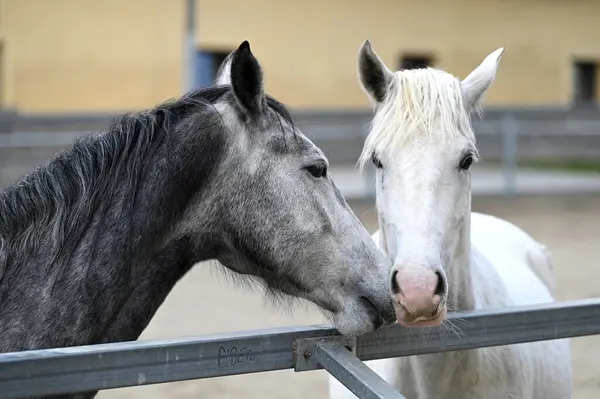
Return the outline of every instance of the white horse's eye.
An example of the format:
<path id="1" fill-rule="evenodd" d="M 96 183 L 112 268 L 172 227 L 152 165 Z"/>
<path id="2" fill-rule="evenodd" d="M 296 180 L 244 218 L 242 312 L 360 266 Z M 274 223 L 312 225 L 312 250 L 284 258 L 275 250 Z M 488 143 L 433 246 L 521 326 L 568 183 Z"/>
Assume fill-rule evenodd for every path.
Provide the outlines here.
<path id="1" fill-rule="evenodd" d="M 473 162 L 473 156 L 470 154 L 468 154 L 462 159 L 459 165 L 460 169 L 464 170 L 468 170 L 471 166 Z"/>
<path id="2" fill-rule="evenodd" d="M 383 166 L 381 162 L 377 156 L 376 156 L 375 152 L 372 152 L 372 154 L 371 159 L 376 168 L 381 169 L 383 168 Z"/>

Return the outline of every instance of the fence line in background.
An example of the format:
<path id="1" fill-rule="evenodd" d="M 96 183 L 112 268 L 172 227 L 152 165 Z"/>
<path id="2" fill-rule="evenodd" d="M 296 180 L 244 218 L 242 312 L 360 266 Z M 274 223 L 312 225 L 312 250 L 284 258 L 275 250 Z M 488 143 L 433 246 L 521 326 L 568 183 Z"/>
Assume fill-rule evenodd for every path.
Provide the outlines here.
<path id="1" fill-rule="evenodd" d="M 483 119 L 473 118 L 473 125 L 478 138 L 478 145 L 483 158 L 501 160 L 505 150 L 502 141 L 508 126 L 510 130 L 515 130 L 518 140 L 519 157 L 530 158 L 547 157 L 551 158 L 580 157 L 600 157 L 600 109 L 580 109 L 546 108 L 537 110 L 511 109 L 495 109 L 487 110 Z M 7 114 L 6 118 L 12 122 L 4 121 L 0 111 L 0 148 L 8 146 L 68 146 L 77 136 L 105 130 L 112 120 L 112 115 L 90 115 L 37 116 L 14 114 Z M 373 113 L 369 110 L 326 111 L 296 110 L 293 113 L 299 128 L 318 145 L 323 148 L 332 163 L 355 163 L 361 150 Z"/>
<path id="2" fill-rule="evenodd" d="M 568 159 L 600 159 L 600 110 L 525 111 L 508 110 L 491 112 L 482 120 L 473 120 L 479 152 L 485 162 L 499 160 L 504 182 L 504 195 L 513 195 L 517 193 L 518 161 L 525 159 L 563 160 Z M 355 164 L 361 152 L 372 112 L 358 111 L 319 111 L 295 111 L 298 127 L 324 151 L 333 165 Z M 86 135 L 94 129 L 90 126 L 103 121 L 107 124 L 94 130 L 101 131 L 108 125 L 109 117 L 66 118 L 62 125 L 83 129 L 67 131 L 55 130 L 62 119 L 47 117 L 31 117 L 34 121 L 22 125 L 34 128 L 40 124 L 55 121 L 55 125 L 50 124 L 49 131 L 37 131 L 0 133 L 0 167 L 11 167 L 11 163 L 29 161 L 28 169 L 32 169 L 45 161 L 62 149 L 71 145 L 77 137 Z M 366 197 L 374 197 L 375 183 L 373 166 L 366 164 L 363 177 Z M 84 130 L 86 126 L 91 130 Z"/>
<path id="3" fill-rule="evenodd" d="M 456 328 L 450 329 L 440 327 L 428 329 L 426 334 L 422 334 L 424 329 L 407 329 L 399 326 L 387 327 L 373 333 L 350 339 L 339 336 L 335 330 L 327 327 L 294 327 L 210 335 L 194 338 L 154 341 L 129 342 L 0 354 L 0 398 L 11 398 L 72 393 L 97 390 L 288 369 L 306 371 L 324 368 L 362 398 L 402 398 L 402 395 L 388 396 L 391 388 L 359 361 L 433 353 L 600 334 L 600 298 L 587 300 L 456 314 L 448 316 Z"/>

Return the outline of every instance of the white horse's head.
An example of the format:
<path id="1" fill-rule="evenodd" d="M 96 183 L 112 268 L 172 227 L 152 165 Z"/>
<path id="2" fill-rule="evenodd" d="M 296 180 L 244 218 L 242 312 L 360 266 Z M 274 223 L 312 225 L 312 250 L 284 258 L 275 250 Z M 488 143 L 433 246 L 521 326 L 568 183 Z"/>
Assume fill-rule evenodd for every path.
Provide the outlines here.
<path id="1" fill-rule="evenodd" d="M 361 47 L 359 55 L 359 75 L 362 86 L 375 106 L 375 113 L 370 134 L 366 140 L 360 162 L 373 162 L 377 170 L 377 203 L 381 232 L 381 247 L 393 262 L 391 285 L 395 300 L 398 322 L 408 326 L 438 326 L 446 317 L 448 293 L 447 264 L 458 255 L 461 233 L 468 223 L 471 207 L 471 164 L 479 158 L 470 121 L 470 112 L 477 110 L 483 96 L 494 80 L 503 49 L 499 49 L 492 53 L 462 81 L 442 70 L 431 68 L 391 72 L 371 48 L 370 42 L 366 41 Z"/>

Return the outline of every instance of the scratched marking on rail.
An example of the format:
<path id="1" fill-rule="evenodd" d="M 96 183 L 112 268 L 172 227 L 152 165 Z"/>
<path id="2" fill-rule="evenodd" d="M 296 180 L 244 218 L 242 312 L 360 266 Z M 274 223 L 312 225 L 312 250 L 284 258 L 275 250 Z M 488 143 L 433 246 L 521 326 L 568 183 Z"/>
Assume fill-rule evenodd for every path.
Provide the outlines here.
<path id="1" fill-rule="evenodd" d="M 256 361 L 256 357 L 255 353 L 249 348 L 245 346 L 243 347 L 232 346 L 230 347 L 220 347 L 218 353 L 218 367 L 232 367 L 240 365 L 246 363 L 250 363 Z"/>

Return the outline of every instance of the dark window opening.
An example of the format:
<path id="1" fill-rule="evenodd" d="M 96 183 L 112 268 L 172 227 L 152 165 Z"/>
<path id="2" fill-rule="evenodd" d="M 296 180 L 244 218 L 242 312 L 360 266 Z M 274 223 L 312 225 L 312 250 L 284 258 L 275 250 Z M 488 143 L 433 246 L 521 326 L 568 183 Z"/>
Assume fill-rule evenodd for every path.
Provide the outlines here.
<path id="1" fill-rule="evenodd" d="M 417 69 L 431 67 L 433 66 L 433 61 L 432 57 L 424 55 L 417 55 L 411 54 L 409 55 L 403 55 L 400 60 L 399 69 Z"/>
<path id="2" fill-rule="evenodd" d="M 576 104 L 587 105 L 596 103 L 597 72 L 598 65 L 595 62 L 579 61 L 574 63 L 574 71 L 575 75 L 574 84 L 574 101 Z"/>
<path id="3" fill-rule="evenodd" d="M 230 53 L 231 52 L 212 52 L 213 60 L 213 73 L 216 77 L 218 70 L 226 58 Z"/>
<path id="4" fill-rule="evenodd" d="M 230 53 L 232 51 L 209 51 L 199 50 L 196 55 L 195 70 L 196 68 L 195 79 L 195 87 L 206 87 L 212 85 L 216 77 L 218 71 L 223 62 Z"/>

